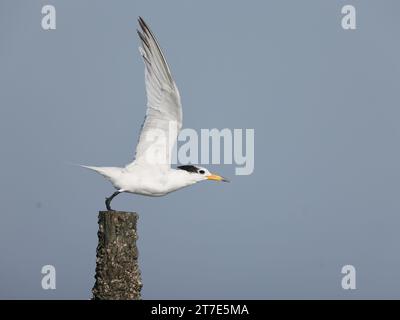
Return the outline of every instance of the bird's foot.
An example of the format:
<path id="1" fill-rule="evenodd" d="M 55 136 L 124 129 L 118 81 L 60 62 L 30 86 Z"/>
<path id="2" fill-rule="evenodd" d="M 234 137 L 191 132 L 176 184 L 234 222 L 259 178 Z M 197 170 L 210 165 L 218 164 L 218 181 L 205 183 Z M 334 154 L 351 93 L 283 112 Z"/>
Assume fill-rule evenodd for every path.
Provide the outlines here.
<path id="1" fill-rule="evenodd" d="M 113 193 L 110 197 L 106 197 L 105 204 L 108 211 L 116 211 L 111 208 L 111 202 L 115 196 L 116 197 L 119 193 L 120 195 L 121 191 L 117 191 Z"/>
<path id="2" fill-rule="evenodd" d="M 112 199 L 111 197 L 109 198 L 106 197 L 105 204 L 108 211 L 116 211 L 112 209 L 110 205 Z"/>

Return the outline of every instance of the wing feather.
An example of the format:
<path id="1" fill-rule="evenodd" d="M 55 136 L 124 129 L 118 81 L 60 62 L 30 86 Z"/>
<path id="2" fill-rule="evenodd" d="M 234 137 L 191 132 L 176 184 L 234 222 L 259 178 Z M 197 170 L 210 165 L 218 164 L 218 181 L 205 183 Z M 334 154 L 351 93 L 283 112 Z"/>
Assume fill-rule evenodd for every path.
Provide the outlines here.
<path id="1" fill-rule="evenodd" d="M 182 109 L 179 91 L 173 79 L 170 69 L 163 53 L 153 33 L 143 19 L 140 16 L 138 20 L 141 30 L 137 30 L 141 43 L 139 50 L 145 65 L 145 81 L 147 100 L 147 107 L 145 119 L 143 124 L 136 149 L 135 160 L 130 164 L 127 167 L 135 163 L 148 165 L 153 164 L 170 166 L 172 150 L 176 141 L 178 133 L 182 126 Z"/>

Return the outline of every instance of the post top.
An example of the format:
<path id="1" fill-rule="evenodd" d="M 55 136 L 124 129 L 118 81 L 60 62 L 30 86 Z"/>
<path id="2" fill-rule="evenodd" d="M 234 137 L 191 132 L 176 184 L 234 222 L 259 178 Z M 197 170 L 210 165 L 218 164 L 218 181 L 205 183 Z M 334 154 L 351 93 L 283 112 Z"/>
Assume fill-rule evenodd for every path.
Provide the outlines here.
<path id="1" fill-rule="evenodd" d="M 136 216 L 134 217 L 138 218 L 138 214 L 135 212 L 122 211 L 110 210 L 103 210 L 105 211 L 100 210 L 99 213 L 99 215 L 103 215 L 124 216 Z"/>

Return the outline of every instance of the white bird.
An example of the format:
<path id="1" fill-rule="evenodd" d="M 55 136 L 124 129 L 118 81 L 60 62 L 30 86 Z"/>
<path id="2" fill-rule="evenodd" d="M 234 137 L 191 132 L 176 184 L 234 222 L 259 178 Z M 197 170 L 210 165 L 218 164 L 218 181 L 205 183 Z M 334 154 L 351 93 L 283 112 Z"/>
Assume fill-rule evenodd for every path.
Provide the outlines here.
<path id="1" fill-rule="evenodd" d="M 182 109 L 180 95 L 162 51 L 154 35 L 141 17 L 137 18 L 142 31 L 137 30 L 141 43 L 139 50 L 143 58 L 145 66 L 145 79 L 147 98 L 147 111 L 136 149 L 135 160 L 124 167 L 107 167 L 81 166 L 95 171 L 109 180 L 117 191 L 105 200 L 107 210 L 111 210 L 111 201 L 117 195 L 124 192 L 149 196 L 161 196 L 204 180 L 211 180 L 228 182 L 228 180 L 216 174 L 212 174 L 205 168 L 192 165 L 179 166 L 175 169 L 171 168 L 171 153 L 182 125 Z"/>

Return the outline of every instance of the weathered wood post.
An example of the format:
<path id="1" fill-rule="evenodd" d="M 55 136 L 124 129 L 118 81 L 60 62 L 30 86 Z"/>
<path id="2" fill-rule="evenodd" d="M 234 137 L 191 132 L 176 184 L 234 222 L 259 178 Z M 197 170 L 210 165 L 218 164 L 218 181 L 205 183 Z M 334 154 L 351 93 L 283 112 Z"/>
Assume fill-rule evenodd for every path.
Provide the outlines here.
<path id="1" fill-rule="evenodd" d="M 94 300 L 137 300 L 141 298 L 140 292 L 142 287 L 141 276 L 138 264 L 138 250 L 136 245 L 137 235 L 137 226 L 138 214 L 133 212 L 109 211 L 100 211 L 98 221 L 99 226 L 98 235 L 98 243 L 97 250 L 95 284 L 92 290 Z"/>

